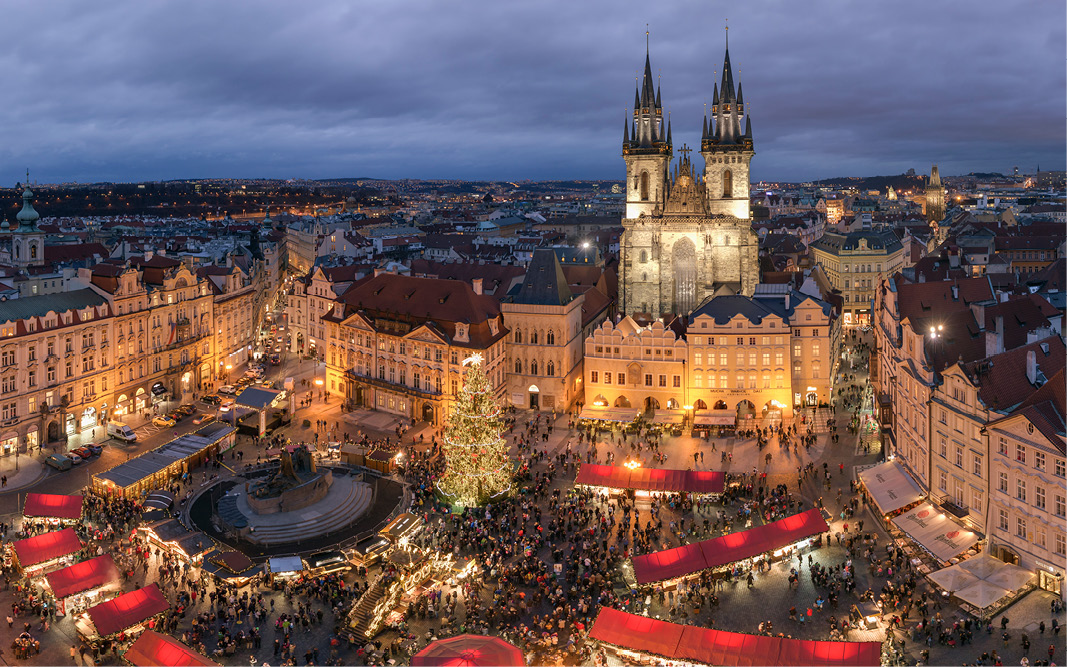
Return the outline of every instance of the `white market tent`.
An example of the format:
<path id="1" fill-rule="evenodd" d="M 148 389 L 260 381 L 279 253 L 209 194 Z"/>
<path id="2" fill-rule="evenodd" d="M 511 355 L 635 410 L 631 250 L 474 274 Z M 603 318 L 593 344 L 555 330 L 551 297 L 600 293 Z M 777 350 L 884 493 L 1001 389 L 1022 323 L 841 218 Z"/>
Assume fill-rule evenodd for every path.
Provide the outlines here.
<path id="1" fill-rule="evenodd" d="M 896 526 L 941 561 L 948 561 L 967 550 L 979 540 L 977 534 L 959 525 L 945 514 L 928 503 L 924 503 L 892 520 Z"/>
<path id="2" fill-rule="evenodd" d="M 980 608 L 985 608 L 1010 595 L 1029 584 L 1034 575 L 1024 568 L 1001 561 L 986 553 L 984 553 L 928 575 L 929 579 L 962 600 Z"/>
<path id="3" fill-rule="evenodd" d="M 859 477 L 876 504 L 883 514 L 888 514 L 921 500 L 923 495 L 919 488 L 898 462 L 894 460 L 885 462 L 860 472 Z"/>
<path id="4" fill-rule="evenodd" d="M 299 572 L 304 571 L 304 564 L 301 558 L 297 556 L 285 556 L 281 557 L 273 557 L 269 559 L 268 563 L 271 574 L 279 574 Z"/>

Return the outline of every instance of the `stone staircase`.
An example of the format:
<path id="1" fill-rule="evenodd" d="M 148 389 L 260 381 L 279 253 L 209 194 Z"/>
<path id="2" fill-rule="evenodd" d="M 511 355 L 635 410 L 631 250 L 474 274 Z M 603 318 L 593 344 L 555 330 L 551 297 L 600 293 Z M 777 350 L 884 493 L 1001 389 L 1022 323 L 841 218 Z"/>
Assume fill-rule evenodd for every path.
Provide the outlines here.
<path id="1" fill-rule="evenodd" d="M 371 504 L 373 496 L 373 488 L 367 484 L 347 482 L 347 486 L 344 497 L 338 502 L 334 503 L 328 508 L 319 509 L 321 506 L 305 511 L 313 511 L 315 516 L 299 521 L 278 525 L 261 524 L 256 526 L 254 531 L 247 532 L 246 538 L 253 542 L 274 544 L 295 542 L 315 538 L 347 526 L 367 511 Z"/>
<path id="2" fill-rule="evenodd" d="M 387 586 L 383 583 L 385 578 L 379 576 L 359 599 L 350 612 L 348 617 L 349 625 L 356 637 L 361 640 L 366 638 L 366 633 L 370 626 L 374 608 L 385 594 Z"/>

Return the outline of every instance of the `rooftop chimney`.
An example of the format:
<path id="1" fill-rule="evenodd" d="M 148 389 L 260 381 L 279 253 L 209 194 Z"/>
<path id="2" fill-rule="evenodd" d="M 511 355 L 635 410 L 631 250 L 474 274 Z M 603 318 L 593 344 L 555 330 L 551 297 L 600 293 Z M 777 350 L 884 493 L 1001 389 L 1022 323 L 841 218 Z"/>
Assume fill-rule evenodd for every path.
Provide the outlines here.
<path id="1" fill-rule="evenodd" d="M 952 293 L 952 297 L 954 301 L 958 301 L 959 297 L 959 290 L 958 285 L 952 285 L 951 288 Z"/>
<path id="2" fill-rule="evenodd" d="M 990 357 L 1005 351 L 1004 346 L 1004 325 L 1003 316 L 997 316 L 994 321 L 994 330 L 985 332 L 986 351 L 985 356 Z"/>
<path id="3" fill-rule="evenodd" d="M 151 250 L 146 250 L 144 253 L 144 261 L 149 261 L 153 258 L 154 254 L 155 253 Z"/>
<path id="4" fill-rule="evenodd" d="M 1036 385 L 1037 381 L 1037 364 L 1036 351 L 1031 350 L 1027 352 L 1026 361 L 1026 373 L 1028 382 L 1032 385 Z"/>
<path id="5" fill-rule="evenodd" d="M 483 293 L 483 278 L 474 278 L 472 282 L 475 294 L 482 295 Z"/>

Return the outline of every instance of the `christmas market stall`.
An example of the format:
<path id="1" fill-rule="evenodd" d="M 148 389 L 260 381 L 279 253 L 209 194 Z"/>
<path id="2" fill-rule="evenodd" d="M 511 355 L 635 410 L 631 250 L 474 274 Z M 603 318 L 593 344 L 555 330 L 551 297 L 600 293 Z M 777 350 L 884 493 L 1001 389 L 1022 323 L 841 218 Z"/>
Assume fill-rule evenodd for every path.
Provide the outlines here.
<path id="1" fill-rule="evenodd" d="M 220 664 L 194 651 L 175 639 L 151 630 L 145 630 L 123 655 L 124 660 L 135 667 L 216 667 Z"/>
<path id="2" fill-rule="evenodd" d="M 80 636 L 87 641 L 92 642 L 114 637 L 120 634 L 131 635 L 137 633 L 146 627 L 152 628 L 157 617 L 167 611 L 171 607 L 156 583 L 128 592 L 106 602 L 93 606 L 75 620 L 75 625 Z"/>
<path id="3" fill-rule="evenodd" d="M 121 584 L 121 575 L 110 554 L 105 554 L 50 573 L 46 575 L 45 582 L 52 595 L 56 599 L 58 611 L 62 614 L 77 613 L 98 602 L 103 598 L 118 590 Z"/>
<path id="4" fill-rule="evenodd" d="M 582 409 L 579 415 L 579 427 L 586 428 L 593 428 L 597 430 L 609 430 L 623 428 L 631 424 L 638 418 L 640 411 L 635 408 L 614 408 L 597 405 L 593 405 Z"/>
<path id="5" fill-rule="evenodd" d="M 167 486 L 176 479 L 234 446 L 236 429 L 229 424 L 213 422 L 203 426 L 195 432 L 185 434 L 163 445 L 104 471 L 93 474 L 92 487 L 96 493 L 106 496 L 120 496 L 130 499 L 139 500 L 150 492 Z"/>
<path id="6" fill-rule="evenodd" d="M 444 639 L 433 641 L 411 658 L 411 667 L 452 667 L 456 666 L 483 667 L 526 667 L 522 650 L 498 637 L 464 634 Z"/>
<path id="7" fill-rule="evenodd" d="M 82 515 L 83 495 L 61 495 L 37 493 L 28 493 L 23 508 L 24 526 L 31 525 L 64 526 L 77 524 L 81 521 Z"/>
<path id="8" fill-rule="evenodd" d="M 305 565 L 302 559 L 298 556 L 282 556 L 269 558 L 267 564 L 269 578 L 272 584 L 279 584 L 290 579 L 295 579 L 301 576 L 305 570 Z"/>
<path id="9" fill-rule="evenodd" d="M 393 543 L 400 543 L 408 539 L 417 533 L 422 527 L 422 519 L 410 513 L 405 512 L 399 515 L 377 533 Z"/>
<path id="10" fill-rule="evenodd" d="M 590 638 L 622 659 L 640 664 L 658 664 L 663 658 L 693 665 L 714 665 L 724 667 L 746 667 L 751 665 L 778 666 L 804 665 L 814 667 L 876 667 L 882 664 L 882 643 L 876 642 L 817 641 L 729 632 L 672 623 L 603 607 L 589 631 Z"/>
<path id="11" fill-rule="evenodd" d="M 892 522 L 895 526 L 940 563 L 945 564 L 968 550 L 978 542 L 977 534 L 960 525 L 929 503 L 925 502 L 911 510 L 894 518 Z"/>
<path id="12" fill-rule="evenodd" d="M 721 494 L 725 487 L 725 473 L 714 471 L 673 470 L 585 463 L 581 467 L 575 481 L 575 485 L 602 489 L 631 490 L 646 495 L 653 493 L 662 493 Z"/>
<path id="13" fill-rule="evenodd" d="M 738 563 L 749 563 L 764 559 L 776 559 L 788 555 L 796 548 L 801 548 L 809 543 L 810 539 L 829 530 L 828 524 L 818 509 L 813 509 L 768 524 L 683 546 L 633 557 L 631 561 L 635 580 L 642 585 L 664 582 L 668 585 L 675 585 L 679 579 L 700 573 L 705 570 L 714 570 Z"/>
<path id="14" fill-rule="evenodd" d="M 137 528 L 137 532 L 141 534 L 149 543 L 159 548 L 183 562 L 198 565 L 202 562 L 203 556 L 215 548 L 215 544 L 211 538 L 199 531 L 193 531 L 184 526 L 178 519 L 169 518 L 142 525 Z"/>
<path id="15" fill-rule="evenodd" d="M 239 589 L 245 586 L 255 585 L 264 577 L 264 568 L 262 564 L 257 565 L 243 553 L 233 550 L 216 549 L 208 553 L 203 559 L 201 565 L 201 570 L 215 578 L 218 584 L 227 584 Z"/>
<path id="16" fill-rule="evenodd" d="M 693 426 L 693 435 L 716 435 L 735 429 L 737 416 L 736 410 L 723 409 L 721 410 L 699 410 L 694 413 Z"/>
<path id="17" fill-rule="evenodd" d="M 23 576 L 32 578 L 71 564 L 82 546 L 74 528 L 65 529 L 41 534 L 15 542 L 12 546 L 14 564 Z"/>

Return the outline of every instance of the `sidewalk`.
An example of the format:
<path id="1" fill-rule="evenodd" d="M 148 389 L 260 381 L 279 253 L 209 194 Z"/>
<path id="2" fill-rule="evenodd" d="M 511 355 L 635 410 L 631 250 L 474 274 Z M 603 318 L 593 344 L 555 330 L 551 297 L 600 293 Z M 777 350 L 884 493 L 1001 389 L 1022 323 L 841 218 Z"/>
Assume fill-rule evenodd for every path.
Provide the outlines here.
<path id="1" fill-rule="evenodd" d="M 21 455 L 16 459 L 13 455 L 0 458 L 0 476 L 7 476 L 7 484 L 0 488 L 0 495 L 10 494 L 35 485 L 47 476 L 52 470 L 42 462 L 44 457 L 50 454 L 46 448 L 46 453 L 39 455 Z"/>

